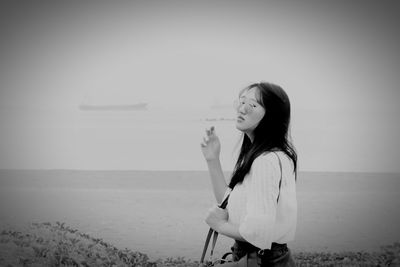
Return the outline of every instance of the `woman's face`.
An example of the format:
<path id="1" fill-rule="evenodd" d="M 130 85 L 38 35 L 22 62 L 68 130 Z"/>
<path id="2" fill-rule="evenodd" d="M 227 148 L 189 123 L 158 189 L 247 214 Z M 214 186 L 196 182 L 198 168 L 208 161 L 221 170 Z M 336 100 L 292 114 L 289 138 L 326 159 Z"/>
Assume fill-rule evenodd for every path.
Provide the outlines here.
<path id="1" fill-rule="evenodd" d="M 264 117 L 265 111 L 264 107 L 259 103 L 257 99 L 258 89 L 256 88 L 252 88 L 246 91 L 245 91 L 240 95 L 238 105 L 237 103 L 236 109 L 237 113 L 236 128 L 246 134 L 253 140 L 253 132 L 254 130 L 262 119 Z"/>

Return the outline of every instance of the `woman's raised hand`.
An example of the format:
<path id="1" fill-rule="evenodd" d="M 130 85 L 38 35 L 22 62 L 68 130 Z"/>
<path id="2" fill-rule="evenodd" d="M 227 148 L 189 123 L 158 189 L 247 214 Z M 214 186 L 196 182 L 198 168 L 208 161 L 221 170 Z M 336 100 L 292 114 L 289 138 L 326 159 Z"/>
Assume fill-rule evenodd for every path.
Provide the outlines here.
<path id="1" fill-rule="evenodd" d="M 220 151 L 220 142 L 218 136 L 216 135 L 214 126 L 213 125 L 210 129 L 206 129 L 206 135 L 201 143 L 201 147 L 204 157 L 207 161 L 218 159 L 219 159 Z"/>

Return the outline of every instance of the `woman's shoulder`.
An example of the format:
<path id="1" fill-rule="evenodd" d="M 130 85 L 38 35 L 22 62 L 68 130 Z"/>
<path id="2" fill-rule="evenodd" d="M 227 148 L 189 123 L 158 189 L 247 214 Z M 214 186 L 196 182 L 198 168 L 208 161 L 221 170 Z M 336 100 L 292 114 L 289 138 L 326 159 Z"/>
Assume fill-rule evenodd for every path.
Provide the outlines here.
<path id="1" fill-rule="evenodd" d="M 249 183 L 251 181 L 259 185 L 264 184 L 266 180 L 265 177 L 276 177 L 273 179 L 278 179 L 281 167 L 280 166 L 278 156 L 276 152 L 265 152 L 256 157 L 253 162 L 251 167 Z"/>
<path id="2" fill-rule="evenodd" d="M 267 162 L 265 161 L 274 162 L 278 162 L 279 159 L 282 159 L 285 155 L 286 154 L 282 151 L 268 151 L 261 154 L 257 157 L 256 157 L 255 161 L 260 161 Z"/>
<path id="3" fill-rule="evenodd" d="M 253 164 L 257 165 L 262 164 L 270 164 L 279 166 L 279 163 L 285 165 L 291 164 L 291 159 L 287 156 L 285 152 L 280 150 L 275 150 L 277 151 L 268 151 L 261 154 L 257 157 L 255 159 L 253 163 Z"/>
<path id="4" fill-rule="evenodd" d="M 277 153 L 278 152 L 264 152 L 255 158 L 252 165 L 252 168 L 255 168 L 263 166 L 263 167 L 270 166 L 278 166 L 279 162 L 279 158 L 278 157 L 282 157 L 280 155 L 278 156 Z"/>

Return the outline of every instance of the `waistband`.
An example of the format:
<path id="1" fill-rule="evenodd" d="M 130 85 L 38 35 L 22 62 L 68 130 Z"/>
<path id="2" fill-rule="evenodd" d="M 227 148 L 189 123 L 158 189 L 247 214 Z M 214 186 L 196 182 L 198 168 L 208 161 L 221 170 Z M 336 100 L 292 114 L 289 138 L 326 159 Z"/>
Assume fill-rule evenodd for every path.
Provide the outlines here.
<path id="1" fill-rule="evenodd" d="M 287 248 L 287 243 L 281 244 L 273 242 L 270 249 L 266 249 L 262 250 L 248 242 L 241 241 L 235 240 L 235 242 L 234 247 L 239 248 L 242 250 L 246 251 L 248 253 L 256 251 L 266 251 L 264 252 L 278 250 Z"/>

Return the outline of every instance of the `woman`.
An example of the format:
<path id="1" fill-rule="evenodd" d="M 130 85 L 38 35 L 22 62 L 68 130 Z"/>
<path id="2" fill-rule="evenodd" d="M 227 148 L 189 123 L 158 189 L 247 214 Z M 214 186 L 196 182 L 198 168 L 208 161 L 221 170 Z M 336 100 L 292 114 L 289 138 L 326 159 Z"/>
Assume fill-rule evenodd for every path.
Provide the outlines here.
<path id="1" fill-rule="evenodd" d="M 297 207 L 295 181 L 297 170 L 297 154 L 289 140 L 290 104 L 288 96 L 282 88 L 275 84 L 262 82 L 250 85 L 241 91 L 236 106 L 237 115 L 236 128 L 243 133 L 243 139 L 239 155 L 229 184 L 226 183 L 219 159 L 220 149 L 220 143 L 213 126 L 206 131 L 207 135 L 201 144 L 202 151 L 207 163 L 212 183 L 213 191 L 217 201 L 221 203 L 225 197 L 229 195 L 227 209 L 222 209 L 217 206 L 210 209 L 206 222 L 210 227 L 219 233 L 234 239 L 235 243 L 232 249 L 234 263 L 220 264 L 224 267 L 233 266 L 295 266 L 289 250 L 286 243 L 294 239 L 297 220 Z M 276 261 L 275 265 L 270 263 Z"/>

